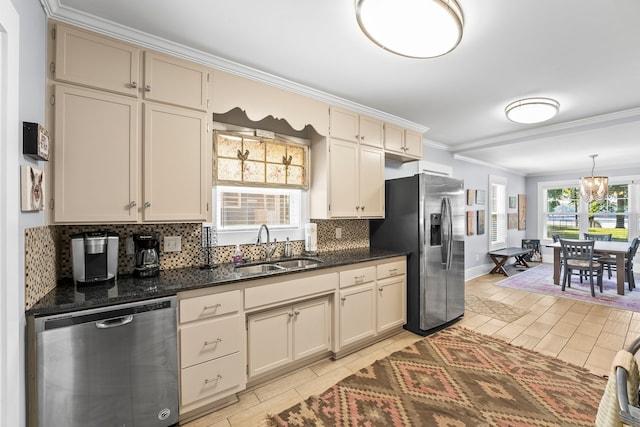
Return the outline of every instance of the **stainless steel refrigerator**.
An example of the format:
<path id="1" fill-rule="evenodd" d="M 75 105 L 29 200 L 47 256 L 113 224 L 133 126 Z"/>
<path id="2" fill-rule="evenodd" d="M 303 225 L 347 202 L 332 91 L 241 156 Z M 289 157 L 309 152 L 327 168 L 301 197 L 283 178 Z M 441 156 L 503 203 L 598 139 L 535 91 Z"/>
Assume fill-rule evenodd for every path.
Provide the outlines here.
<path id="1" fill-rule="evenodd" d="M 385 220 L 370 220 L 370 247 L 408 252 L 407 265 L 407 323 L 404 328 L 421 335 L 426 335 L 457 320 L 464 315 L 464 246 L 465 208 L 464 185 L 462 180 L 425 174 L 418 174 L 411 177 L 387 180 L 385 184 Z"/>

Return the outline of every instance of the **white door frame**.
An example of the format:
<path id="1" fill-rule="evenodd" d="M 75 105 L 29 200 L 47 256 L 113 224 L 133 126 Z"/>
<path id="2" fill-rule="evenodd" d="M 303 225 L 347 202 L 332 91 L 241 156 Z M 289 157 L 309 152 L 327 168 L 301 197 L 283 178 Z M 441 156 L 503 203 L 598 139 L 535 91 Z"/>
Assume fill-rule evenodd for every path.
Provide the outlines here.
<path id="1" fill-rule="evenodd" d="M 19 104 L 18 90 L 19 84 L 19 16 L 11 0 L 0 0 L 0 426 L 19 426 L 24 419 L 21 409 L 26 395 L 20 384 L 20 311 L 18 266 L 19 230 L 19 169 L 18 164 L 19 148 L 19 120 L 18 116 Z"/>

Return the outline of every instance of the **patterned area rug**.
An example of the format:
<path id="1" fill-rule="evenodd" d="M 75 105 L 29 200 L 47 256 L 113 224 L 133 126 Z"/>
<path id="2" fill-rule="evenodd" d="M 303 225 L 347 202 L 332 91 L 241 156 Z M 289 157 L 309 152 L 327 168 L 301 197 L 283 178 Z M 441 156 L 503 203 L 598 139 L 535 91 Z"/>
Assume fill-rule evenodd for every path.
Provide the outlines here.
<path id="1" fill-rule="evenodd" d="M 453 326 L 429 336 L 406 348 L 376 362 L 339 382 L 319 396 L 314 396 L 270 418 L 275 426 L 414 426 L 418 427 L 507 426 L 593 426 L 598 405 L 605 387 L 605 380 L 579 368 L 560 361 L 457 326 Z"/>
<path id="2" fill-rule="evenodd" d="M 495 319 L 504 321 L 509 323 L 513 322 L 529 312 L 528 310 L 499 302 L 481 298 L 473 295 L 467 295 L 465 298 L 465 310 L 474 312 L 474 313 L 486 315 Z"/>
<path id="3" fill-rule="evenodd" d="M 581 284 L 577 275 L 572 276 L 571 287 L 567 287 L 563 293 L 561 286 L 553 284 L 553 264 L 542 264 L 496 283 L 499 286 L 552 296 L 572 299 L 585 302 L 594 303 L 631 311 L 640 311 L 640 287 L 636 287 L 633 291 L 629 291 L 628 284 L 625 283 L 625 296 L 617 295 L 616 275 L 613 275 L 612 279 L 608 279 L 606 271 L 603 280 L 603 293 L 600 293 L 596 285 L 596 296 L 592 298 L 588 279 Z M 640 284 L 640 275 L 634 274 L 636 282 Z"/>

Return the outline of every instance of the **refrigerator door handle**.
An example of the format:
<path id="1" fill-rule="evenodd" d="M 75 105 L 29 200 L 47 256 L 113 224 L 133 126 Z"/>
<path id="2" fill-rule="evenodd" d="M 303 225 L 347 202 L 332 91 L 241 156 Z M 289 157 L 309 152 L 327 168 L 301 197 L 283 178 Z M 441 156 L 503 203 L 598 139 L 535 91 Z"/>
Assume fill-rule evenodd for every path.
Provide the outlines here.
<path id="1" fill-rule="evenodd" d="M 441 252 L 443 269 L 450 270 L 452 262 L 453 236 L 453 227 L 450 198 L 444 196 L 441 202 L 441 212 L 442 224 L 441 228 L 442 238 Z"/>

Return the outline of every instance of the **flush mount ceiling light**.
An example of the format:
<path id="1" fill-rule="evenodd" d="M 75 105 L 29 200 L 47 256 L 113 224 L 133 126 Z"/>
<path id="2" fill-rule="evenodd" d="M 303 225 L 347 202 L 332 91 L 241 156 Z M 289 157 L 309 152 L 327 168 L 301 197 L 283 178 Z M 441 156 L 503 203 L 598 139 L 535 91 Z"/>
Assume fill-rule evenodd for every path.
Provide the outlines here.
<path id="1" fill-rule="evenodd" d="M 599 155 L 594 154 L 589 157 L 591 157 L 593 162 L 591 177 L 584 177 L 581 181 L 581 195 L 584 200 L 589 203 L 593 201 L 602 201 L 607 197 L 608 191 L 608 177 L 600 176 L 593 176 L 595 165 L 595 158 Z"/>
<path id="2" fill-rule="evenodd" d="M 462 37 L 463 21 L 462 11 L 455 0 L 355 0 L 356 18 L 361 29 L 367 37 L 384 49 L 402 56 L 414 58 L 430 58 L 443 55 L 453 50 L 459 43 Z"/>
<path id="3" fill-rule="evenodd" d="M 553 99 L 547 98 L 526 98 L 510 103 L 505 109 L 505 113 L 508 119 L 514 122 L 527 124 L 543 122 L 552 118 L 559 112 L 559 103 Z"/>

